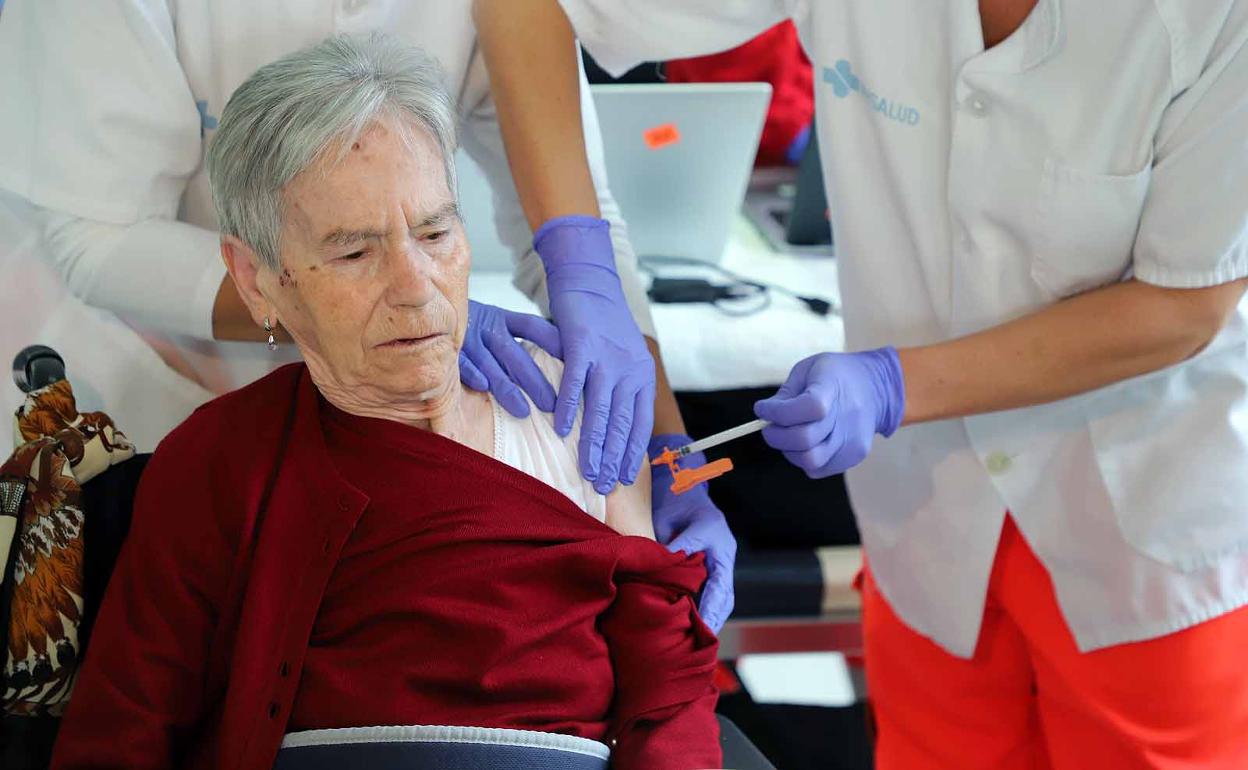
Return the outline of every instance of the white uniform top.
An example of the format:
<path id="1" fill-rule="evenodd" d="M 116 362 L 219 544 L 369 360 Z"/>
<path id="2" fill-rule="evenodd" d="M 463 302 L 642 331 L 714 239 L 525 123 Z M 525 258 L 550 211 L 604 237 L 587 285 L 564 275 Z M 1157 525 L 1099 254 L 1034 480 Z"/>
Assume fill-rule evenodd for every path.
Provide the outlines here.
<path id="1" fill-rule="evenodd" d="M 931 343 L 1001 324 L 1073 294 L 1128 277 L 1167 287 L 1206 287 L 1248 275 L 1248 0 L 1041 0 L 1014 35 L 985 52 L 977 0 L 562 0 L 581 38 L 598 61 L 616 72 L 639 60 L 691 55 L 731 47 L 785 17 L 793 17 L 815 69 L 817 128 L 838 249 L 847 338 L 850 349 Z M 1164 635 L 1248 603 L 1248 355 L 1243 307 L 1207 349 L 1183 364 L 1050 405 L 908 427 L 877 443 L 868 460 L 848 474 L 849 488 L 873 572 L 887 599 L 907 623 L 954 654 L 970 657 L 976 645 L 990 570 L 1007 508 L 1051 574 L 1063 613 L 1081 650 Z"/>
<path id="2" fill-rule="evenodd" d="M 553 414 L 544 412 L 531 405 L 529 417 L 518 418 L 509 414 L 491 397 L 494 419 L 494 458 L 499 461 L 538 479 L 562 493 L 578 507 L 599 521 L 606 523 L 606 498 L 595 490 L 592 483 L 585 480 L 579 472 L 578 448 L 582 422 L 582 411 L 578 410 L 572 429 L 566 437 L 561 437 L 555 432 Z M 563 363 L 531 343 L 523 342 L 544 375 L 553 382 L 558 382 L 563 373 Z"/>
<path id="3" fill-rule="evenodd" d="M 259 66 L 332 33 L 386 31 L 425 48 L 444 68 L 447 88 L 459 101 L 462 146 L 484 171 L 495 193 L 496 228 L 516 256 L 515 283 L 545 309 L 545 276 L 512 182 L 467 0 L 283 0 L 277 3 L 246 0 L 36 0 L 9 4 L 0 16 L 0 186 L 48 210 L 46 244 L 36 251 L 76 296 L 24 293 L 18 307 L 4 306 L 4 314 L 40 314 L 46 323 L 38 339 L 3 340 L 8 361 L 19 346 L 39 341 L 63 350 L 75 387 L 100 393 L 102 404 L 141 448 L 149 449 L 207 398 L 255 379 L 291 357 L 293 350 L 274 356 L 261 344 L 212 342 L 211 309 L 224 274 L 203 151 L 228 96 Z M 604 217 L 611 221 L 613 243 L 626 297 L 643 333 L 654 335 L 647 302 L 617 205 L 608 192 L 596 113 L 582 76 L 582 104 L 590 163 Z M 79 300 L 108 312 L 82 314 L 64 307 Z M 36 284 L 33 266 L 22 275 L 25 283 Z"/>

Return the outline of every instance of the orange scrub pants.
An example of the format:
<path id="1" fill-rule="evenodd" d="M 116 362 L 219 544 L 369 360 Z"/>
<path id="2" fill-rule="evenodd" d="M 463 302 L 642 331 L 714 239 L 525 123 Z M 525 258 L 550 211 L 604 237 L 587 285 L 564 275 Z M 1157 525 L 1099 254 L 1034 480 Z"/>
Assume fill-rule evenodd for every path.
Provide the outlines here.
<path id="1" fill-rule="evenodd" d="M 1007 516 L 989 585 L 982 630 L 972 660 L 956 658 L 906 626 L 891 609 L 866 570 L 862 587 L 867 683 L 876 723 L 876 770 L 1084 770 L 1248 770 L 1248 609 L 1237 610 L 1193 627 L 1155 639 L 1080 653 L 1059 609 L 1049 575 Z"/>

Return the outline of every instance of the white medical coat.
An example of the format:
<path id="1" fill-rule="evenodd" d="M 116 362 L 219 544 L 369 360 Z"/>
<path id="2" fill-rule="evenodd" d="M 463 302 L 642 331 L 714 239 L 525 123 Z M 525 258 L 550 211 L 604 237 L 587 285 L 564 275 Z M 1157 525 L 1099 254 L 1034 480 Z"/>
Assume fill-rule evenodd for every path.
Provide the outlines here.
<path id="1" fill-rule="evenodd" d="M 839 279 L 849 348 L 930 344 L 991 327 L 1127 276 L 1166 287 L 1204 287 L 1248 276 L 1248 3 L 1243 0 L 1040 0 L 1018 31 L 985 52 L 976 0 L 562 0 L 582 42 L 606 69 L 618 71 L 640 60 L 696 55 L 734 46 L 784 18 L 793 18 L 815 69 L 817 128 L 839 258 Z M 877 444 L 866 461 L 848 474 L 849 489 L 874 576 L 891 605 L 908 624 L 955 654 L 969 658 L 978 638 L 990 570 L 1007 508 L 1053 578 L 1058 601 L 1081 650 L 1165 635 L 1248 603 L 1248 349 L 1243 308 L 1204 351 L 1182 364 L 1049 405 L 907 427 Z"/>
<path id="2" fill-rule="evenodd" d="M 0 245 L 8 285 L 0 296 L 1 324 L 22 333 L 0 331 L 0 357 L 7 361 L 24 345 L 40 341 L 60 350 L 87 407 L 107 409 L 141 449 L 148 451 L 201 402 L 255 379 L 296 354 L 292 349 L 273 355 L 262 344 L 212 341 L 211 310 L 224 273 L 203 153 L 229 95 L 259 66 L 334 33 L 386 32 L 425 48 L 443 67 L 447 89 L 459 100 L 461 143 L 492 183 L 499 238 L 515 253 L 515 284 L 545 309 L 545 278 L 508 169 L 483 59 L 471 18 L 471 0 L 89 0 L 16 0 L 0 13 L 0 187 L 46 210 L 36 227 L 48 237 Z M 630 308 L 644 334 L 655 336 L 647 301 L 619 210 L 608 190 L 596 114 L 582 75 L 582 101 L 587 149 L 603 216 L 610 220 L 618 268 Z M 30 209 L 9 195 L 6 207 L 30 223 Z M 0 431 L 0 453 L 8 455 L 9 431 Z M 9 388 L 4 403 L 15 404 L 19 395 Z"/>

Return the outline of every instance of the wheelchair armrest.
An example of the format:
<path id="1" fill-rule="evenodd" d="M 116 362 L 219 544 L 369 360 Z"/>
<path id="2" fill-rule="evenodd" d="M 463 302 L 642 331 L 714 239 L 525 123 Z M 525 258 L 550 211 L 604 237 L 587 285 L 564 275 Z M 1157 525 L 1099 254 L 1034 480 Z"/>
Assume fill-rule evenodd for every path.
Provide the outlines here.
<path id="1" fill-rule="evenodd" d="M 723 766 L 735 770 L 777 770 L 774 766 L 731 720 L 722 715 L 716 715 L 719 721 L 721 750 L 723 755 Z"/>

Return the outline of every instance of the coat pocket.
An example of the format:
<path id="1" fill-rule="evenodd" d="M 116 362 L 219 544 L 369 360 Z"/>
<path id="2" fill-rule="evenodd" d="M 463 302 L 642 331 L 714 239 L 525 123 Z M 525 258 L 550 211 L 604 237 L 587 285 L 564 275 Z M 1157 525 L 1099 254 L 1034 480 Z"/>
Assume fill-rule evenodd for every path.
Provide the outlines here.
<path id="1" fill-rule="evenodd" d="M 1225 349 L 1211 352 L 1178 366 L 1106 389 L 1089 402 L 1088 422 L 1096 458 L 1121 534 L 1136 550 L 1183 573 L 1206 569 L 1233 555 L 1248 552 L 1248 479 L 1244 459 L 1248 454 L 1248 351 L 1242 341 Z"/>
<path id="2" fill-rule="evenodd" d="M 1040 231 L 1034 241 L 1037 245 L 1031 264 L 1031 277 L 1052 299 L 1060 299 L 1119 281 L 1129 274 L 1132 262 L 1132 251 L 1151 177 L 1151 161 L 1139 171 L 1125 175 L 1094 174 L 1063 165 L 1049 158 L 1043 168 L 1036 223 Z"/>

